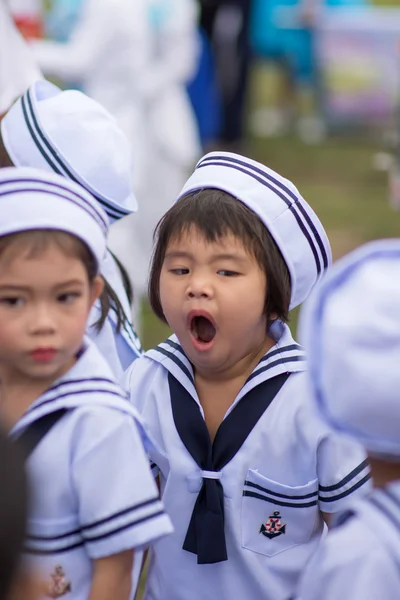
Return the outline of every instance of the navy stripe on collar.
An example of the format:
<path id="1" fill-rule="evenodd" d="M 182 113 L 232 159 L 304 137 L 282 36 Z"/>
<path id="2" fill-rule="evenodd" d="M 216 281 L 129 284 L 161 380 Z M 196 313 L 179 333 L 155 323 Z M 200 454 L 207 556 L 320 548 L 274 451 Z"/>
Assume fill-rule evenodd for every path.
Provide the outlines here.
<path id="1" fill-rule="evenodd" d="M 251 177 L 275 193 L 286 205 L 292 213 L 309 244 L 314 257 L 318 275 L 328 267 L 329 262 L 325 246 L 318 231 L 309 215 L 301 203 L 301 198 L 298 196 L 283 183 L 268 173 L 253 165 L 235 158 L 226 156 L 212 156 L 205 159 L 198 164 L 196 168 L 200 168 L 208 166 L 223 166 L 237 170 Z M 322 267 L 318 249 L 322 257 L 323 267 Z"/>
<path id="2" fill-rule="evenodd" d="M 116 207 L 104 198 L 99 196 L 87 183 L 74 175 L 68 167 L 66 162 L 62 160 L 61 156 L 55 152 L 45 135 L 36 117 L 31 97 L 31 92 L 29 89 L 21 99 L 21 104 L 24 117 L 27 127 L 33 141 L 43 157 L 52 169 L 59 174 L 67 177 L 79 184 L 89 191 L 94 198 L 101 204 L 110 216 L 117 219 L 130 214 L 130 211 L 124 210 Z"/>
<path id="3" fill-rule="evenodd" d="M 158 346 L 153 350 L 167 357 L 175 363 L 187 377 L 194 386 L 194 378 L 192 374 L 189 370 L 179 358 L 175 353 L 171 352 L 160 346 Z"/>

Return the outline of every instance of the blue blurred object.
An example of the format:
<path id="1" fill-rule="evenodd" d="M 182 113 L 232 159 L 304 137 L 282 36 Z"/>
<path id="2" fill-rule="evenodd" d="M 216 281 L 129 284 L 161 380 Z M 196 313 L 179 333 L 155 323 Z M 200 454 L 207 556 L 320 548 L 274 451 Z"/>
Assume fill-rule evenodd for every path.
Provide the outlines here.
<path id="1" fill-rule="evenodd" d="M 201 51 L 201 56 L 197 73 L 192 81 L 188 86 L 188 92 L 197 120 L 201 141 L 204 146 L 219 138 L 221 130 L 221 100 L 218 88 L 215 66 L 210 44 L 204 32 L 200 31 Z"/>
<path id="2" fill-rule="evenodd" d="M 286 60 L 292 69 L 295 80 L 303 82 L 309 82 L 315 79 L 316 67 L 313 46 L 314 41 L 313 30 L 304 27 L 299 23 L 298 12 L 302 0 L 253 0 L 253 7 L 250 26 L 250 34 L 252 50 L 256 55 L 267 59 L 278 60 Z M 322 4 L 327 7 L 356 7 L 368 4 L 368 0 L 322 0 Z"/>

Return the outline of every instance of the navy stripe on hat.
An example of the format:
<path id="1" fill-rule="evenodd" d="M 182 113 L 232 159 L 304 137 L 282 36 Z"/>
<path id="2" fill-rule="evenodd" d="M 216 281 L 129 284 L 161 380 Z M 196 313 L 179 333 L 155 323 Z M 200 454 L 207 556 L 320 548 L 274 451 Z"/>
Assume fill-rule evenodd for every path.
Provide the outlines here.
<path id="1" fill-rule="evenodd" d="M 68 178 L 82 186 L 90 192 L 93 196 L 104 208 L 109 215 L 114 218 L 119 218 L 130 214 L 130 211 L 117 208 L 103 197 L 101 197 L 85 182 L 72 173 L 66 162 L 62 158 L 53 148 L 50 143 L 40 125 L 36 117 L 31 97 L 31 90 L 29 90 L 21 98 L 21 104 L 25 122 L 32 139 L 41 154 L 53 171 Z"/>
<path id="2" fill-rule="evenodd" d="M 311 218 L 304 207 L 301 202 L 301 197 L 296 195 L 292 190 L 281 181 L 272 175 L 248 162 L 228 156 L 211 155 L 205 158 L 199 162 L 196 168 L 201 168 L 209 166 L 222 166 L 237 170 L 251 177 L 275 193 L 286 205 L 292 213 L 309 244 L 314 257 L 318 276 L 328 267 L 329 262 L 327 252 L 323 241 Z"/>
<path id="3" fill-rule="evenodd" d="M 67 186 L 63 186 L 59 183 L 50 182 L 32 178 L 21 178 L 19 179 L 2 179 L 0 182 L 0 196 L 6 196 L 12 194 L 24 192 L 28 193 L 37 192 L 41 194 L 50 194 L 53 196 L 57 196 L 77 205 L 96 221 L 105 235 L 108 230 L 108 225 L 94 203 L 89 203 L 85 197 L 78 194 L 76 191 L 72 190 Z M 33 187 L 35 185 L 38 187 Z"/>

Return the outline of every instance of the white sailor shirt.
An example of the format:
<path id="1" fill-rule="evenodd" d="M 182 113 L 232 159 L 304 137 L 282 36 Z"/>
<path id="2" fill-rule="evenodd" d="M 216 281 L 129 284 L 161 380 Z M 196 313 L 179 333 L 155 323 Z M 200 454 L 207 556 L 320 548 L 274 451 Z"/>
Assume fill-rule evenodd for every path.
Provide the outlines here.
<path id="1" fill-rule="evenodd" d="M 149 467 L 143 443 L 150 443 L 139 417 L 114 379 L 106 363 L 93 343 L 86 339 L 84 349 L 76 364 L 35 401 L 10 432 L 11 437 L 16 440 L 30 424 L 45 415 L 63 408 L 68 410 L 39 443 L 27 460 L 27 470 L 32 486 L 32 496 L 29 509 L 28 530 L 24 552 L 51 591 L 57 585 L 68 589 L 71 600 L 88 600 L 92 578 L 92 561 L 130 549 L 143 547 L 173 530 L 165 511 Z"/>
<path id="2" fill-rule="evenodd" d="M 340 439 L 313 412 L 308 391 L 304 350 L 293 340 L 287 326 L 280 323 L 277 343 L 261 360 L 228 410 L 212 444 L 208 436 L 208 459 L 202 462 L 194 458 L 196 447 L 207 444 L 201 428 L 205 429 L 204 414 L 196 392 L 192 367 L 175 335 L 136 361 L 125 375 L 125 386 L 161 451 L 150 451 L 152 466 L 160 475 L 162 497 L 176 533 L 157 543 L 152 552 L 145 600 L 214 600 L 254 598 L 258 600 L 286 600 L 295 592 L 300 574 L 317 547 L 325 528 L 321 512 L 337 512 L 353 494 L 365 494 L 368 487 L 369 474 L 363 450 L 349 441 Z M 199 551 L 207 535 L 211 536 L 210 555 L 214 552 L 221 523 L 215 514 L 207 514 L 208 524 L 204 518 L 204 495 L 213 496 L 215 512 L 221 508 L 227 558 L 200 556 Z M 287 379 L 256 422 L 249 426 L 248 418 L 270 384 L 282 377 Z M 232 453 L 238 437 L 242 440 Z M 220 488 L 216 493 L 215 480 Z"/>
<path id="3" fill-rule="evenodd" d="M 122 377 L 123 373 L 143 352 L 139 338 L 132 324 L 131 310 L 125 289 L 122 282 L 118 267 L 111 253 L 108 251 L 106 257 L 102 264 L 101 270 L 103 275 L 115 292 L 118 297 L 126 317 L 126 321 L 119 332 L 117 330 L 117 317 L 115 307 L 111 307 L 105 322 L 100 332 L 95 328 L 95 324 L 101 316 L 101 307 L 100 300 L 96 301 L 91 311 L 89 319 L 88 332 L 89 337 L 94 341 L 111 368 L 114 376 L 118 381 Z"/>
<path id="4" fill-rule="evenodd" d="M 400 481 L 381 489 L 377 489 L 367 498 L 354 504 L 351 509 L 339 515 L 337 524 L 321 545 L 317 555 L 310 562 L 304 574 L 298 591 L 297 600 L 342 600 L 346 599 L 357 600 L 398 600 L 400 587 Z"/>

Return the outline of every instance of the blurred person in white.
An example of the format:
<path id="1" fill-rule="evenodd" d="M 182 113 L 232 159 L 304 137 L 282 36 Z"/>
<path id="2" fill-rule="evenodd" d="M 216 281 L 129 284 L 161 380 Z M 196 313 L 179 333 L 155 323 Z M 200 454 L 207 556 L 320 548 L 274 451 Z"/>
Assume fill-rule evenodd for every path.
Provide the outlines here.
<path id="1" fill-rule="evenodd" d="M 0 118 L 8 109 L 16 98 L 23 93 L 28 86 L 34 81 L 40 79 L 41 75 L 33 56 L 26 43 L 15 25 L 8 6 L 7 0 L 0 0 Z"/>
<path id="2" fill-rule="evenodd" d="M 81 92 L 74 90 L 62 91 L 48 81 L 40 81 L 33 84 L 5 115 L 0 127 L 0 167 L 11 166 L 27 166 L 54 172 L 79 183 L 94 196 L 97 202 L 106 212 L 110 223 L 136 211 L 137 203 L 133 191 L 133 163 L 128 141 L 112 116 L 98 103 Z M 107 361 L 117 379 L 123 372 L 142 352 L 141 345 L 132 323 L 131 307 L 131 289 L 128 276 L 116 257 L 108 250 L 102 263 L 101 272 L 105 285 L 102 295 L 95 303 L 91 311 L 88 326 L 88 335 L 93 339 Z"/>
<path id="3" fill-rule="evenodd" d="M 1 491 L 0 498 L 0 600 L 36 600 L 40 594 L 40 588 L 39 579 L 33 570 L 23 563 L 21 559 L 24 540 L 26 532 L 29 495 L 27 479 L 24 469 L 24 455 L 20 448 L 7 439 L 6 435 L 1 428 L 0 433 L 0 487 Z"/>
<path id="4" fill-rule="evenodd" d="M 196 0 L 89 0 L 85 0 L 74 30 L 68 42 L 64 44 L 48 41 L 38 41 L 33 44 L 34 52 L 45 74 L 80 82 L 84 91 L 104 105 L 116 118 L 132 144 L 135 160 L 135 191 L 140 203 L 140 213 L 133 219 L 124 220 L 110 233 L 111 246 L 126 265 L 133 282 L 137 301 L 133 305 L 138 316 L 141 299 L 147 295 L 148 268 L 152 249 L 152 233 L 157 222 L 173 202 L 200 152 L 197 126 L 185 85 L 194 76 L 199 58 L 197 25 L 198 9 Z"/>
<path id="5" fill-rule="evenodd" d="M 310 380 L 314 403 L 325 421 L 331 428 L 361 443 L 367 451 L 374 487 L 372 495 L 356 502 L 339 516 L 331 532 L 322 543 L 319 552 L 309 563 L 298 591 L 298 600 L 398 600 L 400 585 L 400 437 L 399 419 L 400 355 L 400 240 L 379 240 L 362 246 L 336 264 L 302 311 L 300 327 L 301 337 L 308 353 Z"/>

